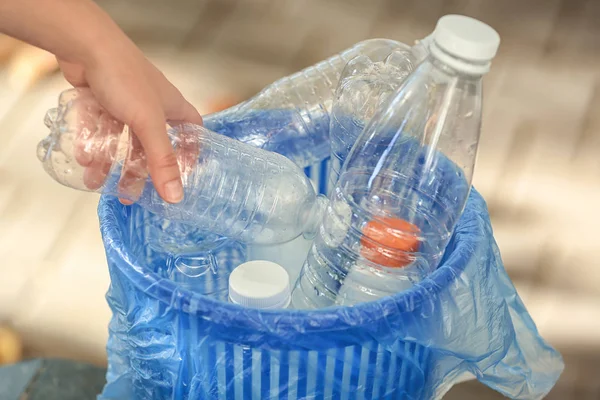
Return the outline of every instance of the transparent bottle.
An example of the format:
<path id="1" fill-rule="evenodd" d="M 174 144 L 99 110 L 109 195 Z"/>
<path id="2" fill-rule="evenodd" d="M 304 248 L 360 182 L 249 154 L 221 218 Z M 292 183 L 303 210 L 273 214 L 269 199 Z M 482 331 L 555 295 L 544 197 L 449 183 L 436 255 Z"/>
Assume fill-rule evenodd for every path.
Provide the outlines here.
<path id="1" fill-rule="evenodd" d="M 396 51 L 405 51 L 410 48 L 406 45 L 396 41 L 384 39 L 370 39 L 359 43 L 327 59 L 275 82 L 266 87 L 254 97 L 234 107 L 205 117 L 204 125 L 209 129 L 224 135 L 260 148 L 285 155 L 301 167 L 306 167 L 322 161 L 330 155 L 329 126 L 329 117 L 335 92 L 341 73 L 348 61 L 360 54 L 377 59 Z"/>
<path id="2" fill-rule="evenodd" d="M 48 112 L 46 122 L 52 133 L 38 145 L 38 156 L 47 172 L 58 182 L 75 189 L 99 192 L 137 202 L 146 209 L 169 221 L 186 223 L 207 232 L 211 232 L 247 243 L 283 243 L 304 234 L 310 237 L 318 226 L 326 199 L 317 196 L 312 185 L 301 169 L 284 156 L 256 148 L 210 131 L 200 126 L 189 124 L 176 125 L 168 130 L 182 175 L 185 199 L 177 204 L 170 204 L 163 201 L 155 190 L 148 176 L 145 155 L 135 135 L 101 108 L 88 89 L 70 89 L 60 96 L 59 107 Z"/>
<path id="3" fill-rule="evenodd" d="M 330 182 L 331 188 L 335 184 L 344 161 L 358 137 L 377 110 L 385 104 L 391 94 L 395 92 L 409 74 L 426 58 L 429 53 L 428 47 L 431 40 L 431 35 L 419 41 L 411 48 L 390 48 L 390 53 L 380 52 L 369 54 L 360 54 L 348 62 L 340 77 L 332 105 L 330 120 L 331 161 Z"/>
<path id="4" fill-rule="evenodd" d="M 365 300 L 365 296 L 351 295 L 359 292 L 373 298 L 394 293 L 422 279 L 438 266 L 456 223 L 464 208 L 470 189 L 480 133 L 482 97 L 482 76 L 488 71 L 500 43 L 497 32 L 484 23 L 464 16 L 451 15 L 440 18 L 434 32 L 429 55 L 405 81 L 385 105 L 378 110 L 353 147 L 342 169 L 323 222 L 294 290 L 293 301 L 296 308 L 315 308 L 338 304 L 354 304 Z"/>

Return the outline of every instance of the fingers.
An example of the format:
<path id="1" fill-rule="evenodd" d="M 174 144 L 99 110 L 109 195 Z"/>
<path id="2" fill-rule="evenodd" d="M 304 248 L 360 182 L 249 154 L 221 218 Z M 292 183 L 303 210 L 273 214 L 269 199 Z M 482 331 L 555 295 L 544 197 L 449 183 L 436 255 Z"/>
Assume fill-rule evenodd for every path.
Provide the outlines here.
<path id="1" fill-rule="evenodd" d="M 203 125 L 203 120 L 201 116 L 194 106 L 188 102 L 181 96 L 178 101 L 174 101 L 170 104 L 165 105 L 165 113 L 167 120 L 172 121 L 182 122 L 186 122 L 198 125 Z"/>
<path id="2" fill-rule="evenodd" d="M 123 130 L 123 125 L 111 116 L 91 97 L 81 97 L 71 103 L 70 108 L 64 117 L 69 121 L 76 121 L 66 124 L 74 127 L 74 156 L 77 163 L 85 168 L 83 179 L 86 187 L 92 190 L 96 190 L 103 186 L 114 162 L 118 144 L 119 138 Z"/>
<path id="3" fill-rule="evenodd" d="M 96 190 L 103 186 L 113 166 L 118 145 L 119 137 L 122 130 L 122 124 L 120 130 L 110 130 L 114 127 L 112 123 L 105 125 L 99 123 L 96 133 L 96 136 L 91 139 L 92 144 L 89 146 L 93 148 L 93 157 L 91 161 L 86 167 L 84 174 L 84 183 L 90 190 Z M 99 120 L 106 119 L 112 120 L 112 118 L 106 114 Z"/>
<path id="4" fill-rule="evenodd" d="M 183 129 L 179 129 L 175 144 L 163 133 L 155 138 L 145 137 L 143 133 L 138 133 L 139 127 L 133 131 L 138 135 L 147 155 L 148 165 L 153 182 L 159 193 L 167 202 L 176 203 L 183 199 L 182 179 L 186 178 L 195 165 L 199 152 L 199 141 Z M 198 125 L 203 125 L 202 117 L 192 104 L 185 100 L 181 93 L 168 81 L 160 71 L 152 67 L 151 74 L 157 83 L 157 93 L 163 108 L 163 115 L 167 121 L 187 122 Z M 162 132 L 165 132 L 165 125 L 163 121 Z"/>
<path id="5" fill-rule="evenodd" d="M 84 87 L 88 85 L 85 78 L 85 69 L 81 65 L 68 62 L 57 58 L 58 64 L 65 78 L 69 83 L 75 87 Z"/>
<path id="6" fill-rule="evenodd" d="M 198 125 L 202 125 L 202 118 L 198 112 L 164 76 L 146 61 L 132 56 L 119 62 L 95 64 L 87 69 L 83 75 L 80 70 L 66 63 L 60 63 L 70 82 L 89 86 L 95 97 L 106 110 L 117 119 L 124 122 L 129 128 L 130 137 L 128 153 L 123 166 L 118 188 L 118 193 L 122 200 L 137 200 L 142 192 L 149 173 L 158 194 L 167 202 L 176 204 L 183 199 L 184 194 L 181 175 L 181 171 L 190 172 L 196 163 L 198 152 L 198 140 L 190 137 L 178 138 L 175 151 L 166 130 L 166 121 L 184 121 Z M 94 141 L 88 140 L 106 135 L 105 131 L 114 130 L 101 124 L 101 130 L 92 124 L 88 127 L 85 121 L 81 125 L 82 131 L 76 151 L 77 162 L 89 169 L 86 173 L 85 180 L 92 186 L 100 184 L 110 172 L 102 161 L 107 157 L 94 146 Z"/>
<path id="7" fill-rule="evenodd" d="M 146 182 L 148 176 L 146 155 L 140 141 L 137 136 L 131 134 L 128 154 L 124 163 L 118 187 L 119 196 L 124 200 L 130 200 L 135 201 L 140 197 Z"/>
<path id="8" fill-rule="evenodd" d="M 78 164 L 82 166 L 87 167 L 92 165 L 100 144 L 100 139 L 98 134 L 99 120 L 101 113 L 101 107 L 94 99 L 82 98 L 70 104 L 69 109 L 64 117 L 67 122 L 68 126 L 73 126 L 75 130 L 74 156 Z"/>
<path id="9" fill-rule="evenodd" d="M 106 178 L 110 170 L 110 164 L 104 164 L 97 167 L 89 167 L 85 169 L 83 179 L 84 179 L 84 183 L 88 189 L 94 191 L 100 188 L 104 185 Z"/>
<path id="10" fill-rule="evenodd" d="M 178 163 L 169 138 L 166 133 L 166 126 L 164 117 L 161 111 L 160 107 L 143 106 L 144 113 L 136 114 L 129 124 L 134 134 L 140 141 L 146 155 L 147 165 L 155 187 L 161 197 L 166 201 L 170 203 L 179 203 L 183 198 L 183 190 Z M 141 157 L 133 162 L 135 164 L 141 162 Z M 139 176 L 134 179 L 141 179 Z"/>
<path id="11" fill-rule="evenodd" d="M 198 157 L 200 153 L 200 146 L 199 133 L 192 124 L 179 124 L 174 126 L 177 132 L 176 140 L 174 145 L 177 161 L 179 165 L 182 178 L 184 182 L 193 171 L 197 163 Z"/>
<path id="12" fill-rule="evenodd" d="M 200 151 L 200 142 L 198 139 L 199 132 L 192 126 L 187 123 L 202 126 L 203 120 L 201 116 L 194 106 L 186 100 L 176 88 L 166 80 L 162 74 L 160 74 L 166 83 L 166 88 L 163 88 L 163 104 L 167 119 L 177 131 L 176 141 L 174 145 L 177 160 L 182 175 L 181 180 L 186 181 L 196 165 Z"/>

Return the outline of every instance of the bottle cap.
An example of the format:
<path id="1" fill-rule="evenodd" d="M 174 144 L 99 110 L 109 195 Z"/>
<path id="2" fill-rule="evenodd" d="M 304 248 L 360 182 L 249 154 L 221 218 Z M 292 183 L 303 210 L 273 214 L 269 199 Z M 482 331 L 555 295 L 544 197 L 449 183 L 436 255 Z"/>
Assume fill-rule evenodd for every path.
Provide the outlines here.
<path id="1" fill-rule="evenodd" d="M 419 236 L 420 230 L 414 225 L 402 219 L 389 217 L 385 217 L 369 221 L 362 230 L 363 235 L 361 239 L 361 254 L 365 259 L 382 266 L 392 268 L 401 268 L 406 266 L 412 262 L 413 253 L 419 250 Z"/>
<path id="2" fill-rule="evenodd" d="M 500 36 L 492 27 L 480 21 L 470 17 L 459 15 L 447 15 L 439 19 L 433 34 L 434 42 L 439 48 L 453 56 L 469 61 L 482 62 L 490 61 L 496 55 L 500 42 Z"/>
<path id="3" fill-rule="evenodd" d="M 281 266 L 273 262 L 262 260 L 257 260 L 244 263 L 235 268 L 230 275 L 229 280 L 229 297 L 231 302 L 237 304 L 250 308 L 269 309 L 285 308 L 290 304 L 291 292 L 288 272 Z"/>

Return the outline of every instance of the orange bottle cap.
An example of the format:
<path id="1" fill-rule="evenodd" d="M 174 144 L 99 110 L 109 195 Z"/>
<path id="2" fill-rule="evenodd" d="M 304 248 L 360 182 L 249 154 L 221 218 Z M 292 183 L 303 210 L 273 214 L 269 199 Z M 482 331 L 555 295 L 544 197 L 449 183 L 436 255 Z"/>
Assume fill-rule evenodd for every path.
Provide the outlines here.
<path id="1" fill-rule="evenodd" d="M 368 222 L 363 229 L 361 241 L 362 248 L 361 253 L 363 257 L 370 261 L 385 267 L 400 268 L 408 265 L 412 261 L 409 253 L 417 251 L 419 247 L 419 242 L 418 238 L 420 231 L 416 226 L 402 219 L 390 217 L 383 217 Z"/>

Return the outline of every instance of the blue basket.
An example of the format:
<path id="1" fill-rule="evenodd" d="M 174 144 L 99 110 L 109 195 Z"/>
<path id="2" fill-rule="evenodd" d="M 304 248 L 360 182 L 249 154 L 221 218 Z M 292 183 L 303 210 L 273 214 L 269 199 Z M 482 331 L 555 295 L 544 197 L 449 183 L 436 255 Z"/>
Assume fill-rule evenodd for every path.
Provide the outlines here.
<path id="1" fill-rule="evenodd" d="M 485 203 L 477 192 L 473 191 L 439 268 L 420 284 L 401 294 L 358 306 L 309 311 L 266 311 L 245 309 L 227 302 L 227 277 L 229 272 L 246 259 L 246 249 L 243 245 L 160 219 L 137 206 L 124 206 L 115 199 L 103 197 L 98 208 L 111 279 L 107 299 L 113 313 L 109 328 L 107 385 L 99 399 L 223 399 L 227 400 L 306 399 L 439 399 L 466 371 L 508 396 L 523 399 L 538 399 L 551 389 L 563 368 L 559 354 L 540 338 L 535 327 L 504 270 L 492 233 Z M 328 193 L 328 159 L 304 170 L 320 193 Z M 218 274 L 208 270 L 209 265 L 218 265 Z M 452 186 L 443 176 L 439 181 Z M 444 193 L 463 187 L 459 185 Z"/>
<path id="2" fill-rule="evenodd" d="M 440 307 L 440 295 L 459 275 L 480 243 L 473 242 L 483 237 L 480 224 L 469 220 L 477 218 L 477 214 L 469 211 L 471 200 L 457 230 L 443 265 L 428 279 L 408 292 L 351 308 L 337 308 L 313 311 L 270 311 L 250 310 L 193 292 L 176 279 L 168 279 L 163 271 L 173 260 L 172 256 L 148 246 L 149 229 L 139 229 L 136 223 L 145 212 L 137 206 L 124 207 L 117 200 L 103 197 L 98 208 L 112 283 L 107 298 L 113 312 L 108 347 L 109 367 L 103 399 L 314 399 L 426 399 L 431 393 L 430 374 L 436 367 L 436 359 L 428 344 L 417 338 L 426 338 L 439 321 L 432 317 Z M 219 256 L 219 268 L 232 269 L 243 257 L 243 248 L 224 244 Z M 400 340 L 398 331 L 405 333 Z M 476 202 L 483 202 L 478 195 Z"/>
<path id="3" fill-rule="evenodd" d="M 137 229 L 135 220 L 146 212 L 135 206 L 125 207 L 115 199 L 101 198 L 99 212 L 111 279 L 107 299 L 113 312 L 107 349 L 109 361 L 107 382 L 100 399 L 415 399 L 438 399 L 466 372 L 476 375 L 481 381 L 509 396 L 520 399 L 539 399 L 551 389 L 563 368 L 560 355 L 541 338 L 504 271 L 493 239 L 484 201 L 474 190 L 439 268 L 422 282 L 406 292 L 361 305 L 312 311 L 271 311 L 251 310 L 193 292 L 181 281 L 165 277 L 164 271 L 180 256 L 190 265 L 190 255 L 174 256 L 148 244 L 156 239 L 151 230 Z M 232 269 L 245 255 L 243 246 L 224 243 L 214 252 L 219 268 Z M 209 275 L 202 282 L 211 287 L 219 286 Z"/>
<path id="4" fill-rule="evenodd" d="M 112 393 L 125 393 L 136 399 L 294 399 L 312 398 L 333 399 L 376 399 L 380 398 L 421 399 L 426 385 L 428 372 L 434 365 L 427 348 L 416 343 L 394 340 L 390 324 L 411 324 L 424 330 L 422 302 L 418 293 L 411 293 L 414 309 L 399 309 L 393 298 L 344 310 L 296 311 L 271 312 L 245 309 L 188 291 L 176 282 L 163 278 L 160 271 L 150 271 L 138 264 L 140 256 L 129 250 L 137 246 L 130 240 L 139 240 L 129 230 L 131 219 L 135 217 L 137 206 L 125 207 L 115 200 L 103 198 L 99 207 L 103 236 L 107 247 L 111 284 L 107 297 L 113 312 L 108 347 L 109 361 L 108 384 L 102 398 L 115 398 Z M 234 268 L 240 256 L 239 250 L 223 252 L 232 256 L 220 260 L 219 267 Z M 439 291 L 455 272 L 450 267 L 447 272 L 438 274 Z M 156 257 L 155 265 L 164 264 L 157 252 L 147 251 L 145 257 Z"/>
<path id="5" fill-rule="evenodd" d="M 305 168 L 304 169 L 305 174 L 310 178 L 313 183 L 313 185 L 318 193 L 328 195 L 331 189 L 331 185 L 329 173 L 330 169 L 330 158 L 328 157 L 319 163 Z"/>

